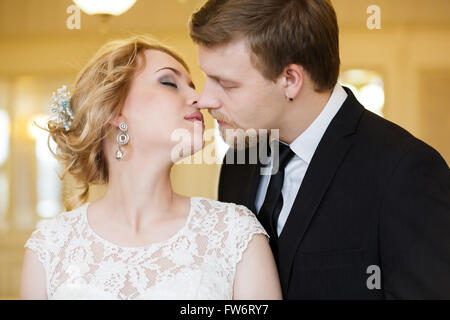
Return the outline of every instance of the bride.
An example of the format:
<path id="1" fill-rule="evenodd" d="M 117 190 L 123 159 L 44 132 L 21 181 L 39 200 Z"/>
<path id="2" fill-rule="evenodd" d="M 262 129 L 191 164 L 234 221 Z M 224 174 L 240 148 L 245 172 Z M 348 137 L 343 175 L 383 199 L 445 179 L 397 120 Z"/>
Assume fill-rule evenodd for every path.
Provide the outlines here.
<path id="1" fill-rule="evenodd" d="M 75 198 L 75 204 L 56 217 L 41 222 L 26 243 L 21 286 L 21 299 L 282 299 L 276 266 L 267 239 L 267 234 L 251 211 L 242 206 L 198 197 L 187 198 L 173 192 L 169 177 L 173 162 L 199 151 L 203 143 L 203 119 L 197 104 L 198 95 L 191 80 L 188 68 L 180 57 L 168 49 L 143 36 L 136 36 L 130 39 L 111 42 L 100 49 L 78 76 L 72 96 L 63 87 L 55 98 L 57 119 L 48 121 L 48 131 L 58 146 L 55 153 L 65 172 L 73 175 L 83 186 L 82 193 Z M 173 159 L 172 151 L 177 143 L 171 137 L 173 132 L 180 129 L 189 133 L 190 142 L 177 159 Z M 107 183 L 107 190 L 103 198 L 91 203 L 86 202 L 90 183 Z"/>

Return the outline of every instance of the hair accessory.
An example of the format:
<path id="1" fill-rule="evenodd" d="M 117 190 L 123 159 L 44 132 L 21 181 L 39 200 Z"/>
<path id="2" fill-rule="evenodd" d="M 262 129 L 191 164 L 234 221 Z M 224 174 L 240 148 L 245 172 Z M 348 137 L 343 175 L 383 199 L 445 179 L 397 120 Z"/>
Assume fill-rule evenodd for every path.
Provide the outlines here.
<path id="1" fill-rule="evenodd" d="M 119 125 L 120 132 L 118 133 L 117 138 L 118 149 L 116 152 L 115 156 L 117 160 L 122 160 L 124 156 L 124 153 L 120 147 L 127 144 L 129 140 L 129 136 L 127 133 L 128 127 L 126 123 L 125 122 L 121 122 Z"/>
<path id="2" fill-rule="evenodd" d="M 52 97 L 52 112 L 57 115 L 56 122 L 62 126 L 66 131 L 68 131 L 72 122 L 74 118 L 72 112 L 70 100 L 71 100 L 71 95 L 64 84 L 61 88 L 57 89 L 57 93 L 53 92 Z"/>

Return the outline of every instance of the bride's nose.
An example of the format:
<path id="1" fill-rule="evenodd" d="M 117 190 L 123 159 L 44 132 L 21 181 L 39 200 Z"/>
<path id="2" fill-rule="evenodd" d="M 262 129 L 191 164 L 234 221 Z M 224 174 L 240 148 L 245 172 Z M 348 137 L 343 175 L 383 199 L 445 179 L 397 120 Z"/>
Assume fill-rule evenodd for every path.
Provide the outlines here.
<path id="1" fill-rule="evenodd" d="M 195 99 L 191 99 L 188 101 L 188 105 L 193 107 L 198 108 L 198 101 Z"/>
<path id="2" fill-rule="evenodd" d="M 199 108 L 198 105 L 199 96 L 197 92 L 194 90 L 195 93 L 190 96 L 192 97 L 189 97 L 188 101 L 188 105 L 196 108 Z"/>

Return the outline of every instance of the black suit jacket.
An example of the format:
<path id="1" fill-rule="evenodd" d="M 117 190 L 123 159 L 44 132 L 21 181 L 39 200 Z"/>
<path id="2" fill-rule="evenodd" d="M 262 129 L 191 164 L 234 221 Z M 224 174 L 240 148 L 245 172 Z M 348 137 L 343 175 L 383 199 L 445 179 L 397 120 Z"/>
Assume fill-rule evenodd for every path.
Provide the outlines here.
<path id="1" fill-rule="evenodd" d="M 348 96 L 343 105 L 328 127 L 314 155 L 305 175 L 289 216 L 278 240 L 279 253 L 276 257 L 284 299 L 343 299 L 450 298 L 450 174 L 448 165 L 438 152 L 400 127 L 366 110 L 355 98 L 349 89 L 345 88 Z M 239 203 L 255 212 L 255 198 L 260 176 L 260 164 L 231 164 L 223 163 L 219 185 L 219 201 Z M 381 289 L 374 288 L 377 275 L 381 275 Z"/>

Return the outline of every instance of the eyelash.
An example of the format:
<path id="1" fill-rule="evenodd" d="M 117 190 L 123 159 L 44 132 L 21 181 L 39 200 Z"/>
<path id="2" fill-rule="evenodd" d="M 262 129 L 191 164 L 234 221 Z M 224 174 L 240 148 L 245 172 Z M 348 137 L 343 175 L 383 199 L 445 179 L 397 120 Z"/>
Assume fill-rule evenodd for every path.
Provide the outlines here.
<path id="1" fill-rule="evenodd" d="M 236 86 L 225 86 L 221 81 L 217 81 L 221 87 L 225 90 L 231 90 L 236 88 Z"/>
<path id="2" fill-rule="evenodd" d="M 171 86 L 175 88 L 179 88 L 178 87 L 175 83 L 167 81 L 161 81 L 162 84 L 167 86 Z"/>
<path id="3" fill-rule="evenodd" d="M 231 90 L 237 88 L 232 86 L 227 86 L 221 85 L 224 90 Z"/>

